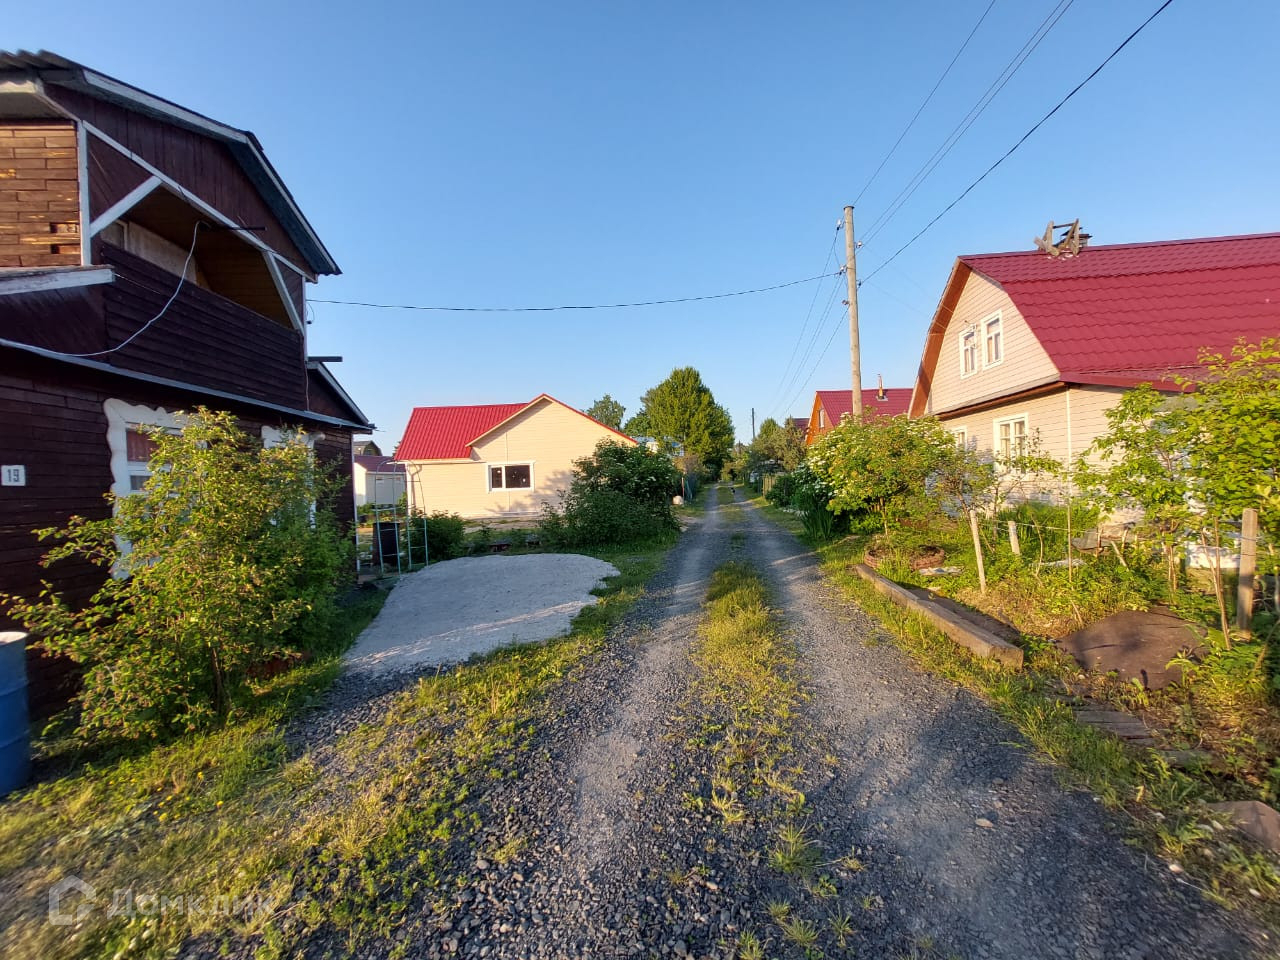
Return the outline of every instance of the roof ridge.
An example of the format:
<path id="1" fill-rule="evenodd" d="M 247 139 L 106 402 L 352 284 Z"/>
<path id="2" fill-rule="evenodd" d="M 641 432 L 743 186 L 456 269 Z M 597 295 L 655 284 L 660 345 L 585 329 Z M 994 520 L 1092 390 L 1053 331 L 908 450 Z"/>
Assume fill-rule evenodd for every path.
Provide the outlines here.
<path id="1" fill-rule="evenodd" d="M 1274 239 L 1280 238 L 1280 232 L 1264 232 L 1258 233 L 1208 237 L 1197 237 L 1167 240 L 1137 241 L 1109 244 L 1089 244 L 1082 249 L 1081 253 L 1073 257 L 1066 258 L 1061 262 L 1071 262 L 1091 251 L 1112 251 L 1130 249 L 1169 246 Z M 964 254 L 957 258 L 962 261 L 998 257 L 1046 257 L 1040 249 L 1025 249 L 1022 250 Z"/>

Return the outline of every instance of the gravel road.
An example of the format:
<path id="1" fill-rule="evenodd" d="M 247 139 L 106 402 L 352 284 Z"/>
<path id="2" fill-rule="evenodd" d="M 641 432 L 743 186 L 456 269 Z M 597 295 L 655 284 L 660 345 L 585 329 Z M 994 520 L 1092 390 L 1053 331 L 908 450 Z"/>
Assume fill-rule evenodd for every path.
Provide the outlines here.
<path id="1" fill-rule="evenodd" d="M 519 852 L 499 864 L 476 852 L 452 895 L 406 932 L 408 955 L 427 958 L 732 957 L 745 932 L 756 937 L 769 957 L 836 956 L 947 958 L 1214 958 L 1275 956 L 1274 938 L 1212 904 L 1159 861 L 1126 844 L 1120 823 L 1087 793 L 1065 790 L 1012 729 L 974 696 L 917 670 L 870 619 L 823 584 L 812 554 L 745 503 L 735 517 L 713 504 L 692 523 L 644 598 L 578 680 L 549 698 L 520 776 L 488 786 L 482 801 L 487 850 L 506 845 Z M 807 835 L 822 848 L 821 883 L 781 874 L 766 862 L 778 826 L 757 810 L 732 828 L 689 801 L 711 778 L 710 759 L 690 742 L 690 651 L 711 571 L 730 557 L 750 562 L 766 577 L 800 654 L 807 693 L 795 762 L 804 769 Z M 381 699 L 376 696 L 354 708 L 363 716 Z M 786 903 L 791 930 L 779 923 Z"/>

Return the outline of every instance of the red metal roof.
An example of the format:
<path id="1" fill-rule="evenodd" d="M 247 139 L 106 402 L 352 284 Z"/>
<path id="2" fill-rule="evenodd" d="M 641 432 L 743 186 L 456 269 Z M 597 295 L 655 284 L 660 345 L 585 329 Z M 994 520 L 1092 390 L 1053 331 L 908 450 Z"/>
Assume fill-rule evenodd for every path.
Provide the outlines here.
<path id="1" fill-rule="evenodd" d="M 633 444 L 633 439 L 603 424 L 586 414 L 544 393 L 526 403 L 458 406 L 417 407 L 413 410 L 401 442 L 396 451 L 395 461 L 407 461 L 453 459 L 468 459 L 475 442 L 516 415 L 543 400 L 561 405 Z"/>
<path id="2" fill-rule="evenodd" d="M 1242 336 L 1250 342 L 1280 335 L 1280 233 L 1087 247 L 1077 257 L 1055 258 L 1036 251 L 960 257 L 961 262 L 1003 286 L 1066 382 L 1127 386 L 1141 382 L 1168 383 L 1175 373 L 1193 371 L 1202 348 L 1224 353 Z"/>
<path id="3" fill-rule="evenodd" d="M 864 416 L 893 416 L 907 412 L 912 392 L 912 388 L 887 388 L 883 391 L 884 399 L 879 398 L 877 389 L 862 389 L 862 401 Z M 821 390 L 816 392 L 827 415 L 829 426 L 838 425 L 844 417 L 852 413 L 852 391 L 832 390 Z"/>

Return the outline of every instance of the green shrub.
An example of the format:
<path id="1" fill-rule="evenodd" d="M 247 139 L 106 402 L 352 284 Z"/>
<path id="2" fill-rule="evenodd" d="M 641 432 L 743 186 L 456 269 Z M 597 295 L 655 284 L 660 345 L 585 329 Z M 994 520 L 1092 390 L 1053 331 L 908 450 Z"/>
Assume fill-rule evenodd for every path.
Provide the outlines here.
<path id="1" fill-rule="evenodd" d="M 348 566 L 349 550 L 325 505 L 329 487 L 303 438 L 295 436 L 270 449 L 236 427 L 233 416 L 201 409 L 182 417 L 181 433 L 142 427 L 156 443 L 151 475 L 141 493 L 112 499 L 115 517 L 96 522 L 73 516 L 66 528 L 37 531 L 42 538 L 63 541 L 46 553 L 43 564 L 74 557 L 112 572 L 83 610 L 75 610 L 46 582 L 37 600 L 0 595 L 11 615 L 29 628 L 48 651 L 68 656 L 82 667 L 81 732 L 102 731 L 132 739 L 193 729 L 233 712 L 251 695 L 250 674 L 274 658 L 326 650 L 334 621 L 336 584 Z M 116 543 L 127 542 L 131 549 L 122 553 Z"/>
<path id="2" fill-rule="evenodd" d="M 680 488 L 680 474 L 666 457 L 641 447 L 628 447 L 605 441 L 598 445 L 593 455 L 575 462 L 573 479 L 559 511 L 549 505 L 544 508 L 539 528 L 541 540 L 552 548 L 613 545 L 650 540 L 678 530 L 670 499 Z"/>
<path id="3" fill-rule="evenodd" d="M 458 514 L 445 511 L 434 511 L 426 516 L 428 558 L 431 563 L 460 557 L 464 552 L 465 537 L 463 520 Z"/>

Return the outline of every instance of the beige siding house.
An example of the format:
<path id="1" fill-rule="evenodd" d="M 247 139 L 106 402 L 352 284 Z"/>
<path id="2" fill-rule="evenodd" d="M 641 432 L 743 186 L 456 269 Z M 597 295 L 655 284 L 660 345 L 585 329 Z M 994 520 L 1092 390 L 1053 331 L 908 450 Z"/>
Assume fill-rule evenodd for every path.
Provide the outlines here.
<path id="1" fill-rule="evenodd" d="M 427 511 L 445 510 L 472 519 L 536 516 L 545 504 L 558 505 L 561 493 L 569 487 L 574 461 L 590 455 L 601 440 L 634 446 L 637 442 L 544 393 L 529 403 L 415 408 L 395 457 L 406 466 L 410 506 Z"/>
<path id="2" fill-rule="evenodd" d="M 1225 353 L 1241 337 L 1253 343 L 1280 330 L 1280 296 L 1280 278 L 1280 234 L 1085 247 L 1073 256 L 1055 256 L 1039 251 L 961 257 L 956 261 L 929 329 L 909 411 L 911 416 L 936 415 L 969 448 L 1008 454 L 1035 436 L 1044 452 L 1065 463 L 1074 462 L 1107 427 L 1106 414 L 1130 388 L 1144 382 L 1170 392 L 1183 389 L 1178 377 L 1195 378 L 1203 348 Z"/>

